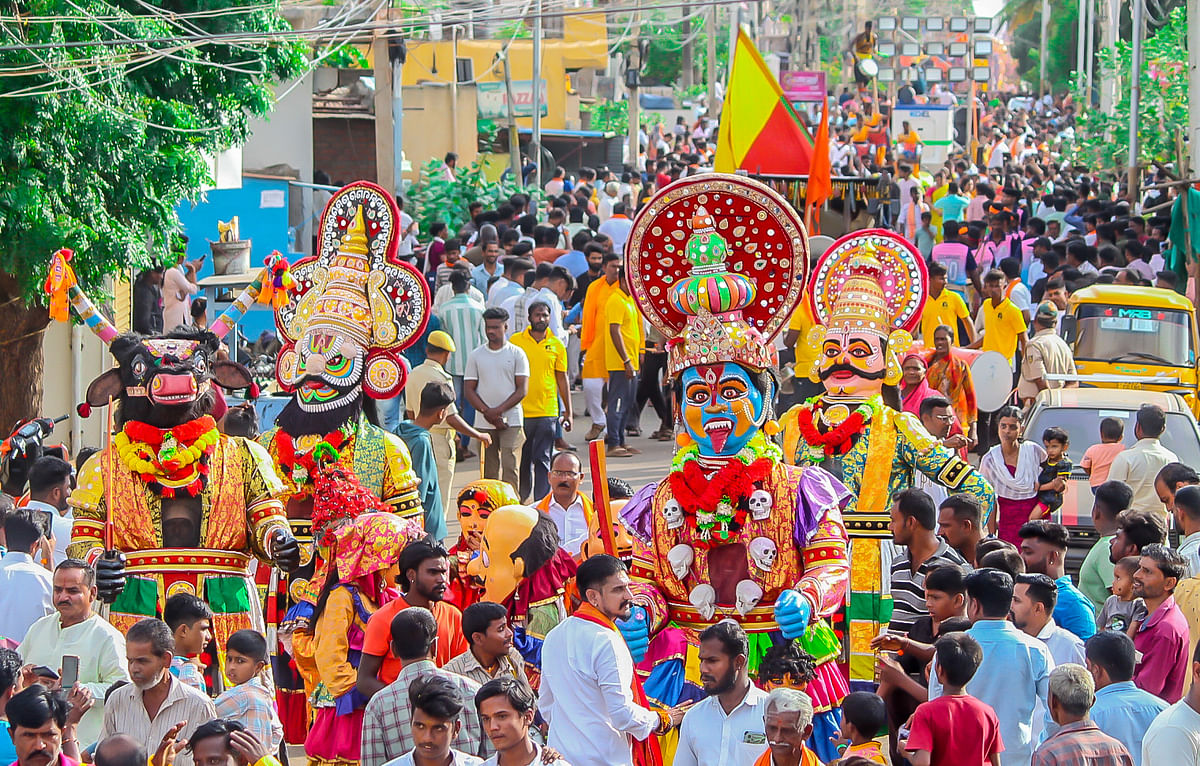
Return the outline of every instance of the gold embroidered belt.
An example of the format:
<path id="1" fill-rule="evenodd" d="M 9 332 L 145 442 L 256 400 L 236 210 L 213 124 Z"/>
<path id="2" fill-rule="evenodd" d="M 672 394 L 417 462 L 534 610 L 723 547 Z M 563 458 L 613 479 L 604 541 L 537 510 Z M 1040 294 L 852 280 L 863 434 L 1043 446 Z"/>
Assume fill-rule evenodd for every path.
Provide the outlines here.
<path id="1" fill-rule="evenodd" d="M 126 554 L 127 558 L 126 571 L 130 573 L 155 574 L 174 571 L 181 571 L 246 575 L 251 556 L 239 553 L 195 548 L 171 548 L 143 550 Z"/>
<path id="2" fill-rule="evenodd" d="M 726 618 L 733 618 L 748 632 L 767 632 L 780 629 L 774 618 L 774 605 L 756 607 L 743 617 L 732 607 L 724 608 L 718 605 L 712 619 L 706 619 L 689 603 L 668 600 L 669 620 L 684 628 L 702 630 Z"/>

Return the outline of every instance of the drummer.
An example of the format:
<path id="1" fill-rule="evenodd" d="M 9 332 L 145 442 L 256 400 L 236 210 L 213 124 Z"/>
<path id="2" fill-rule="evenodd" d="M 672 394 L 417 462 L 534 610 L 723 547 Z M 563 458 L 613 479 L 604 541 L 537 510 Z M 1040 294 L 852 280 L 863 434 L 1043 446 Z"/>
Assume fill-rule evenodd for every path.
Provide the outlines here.
<path id="1" fill-rule="evenodd" d="M 850 47 L 855 62 L 854 71 L 856 82 L 861 89 L 865 88 L 870 85 L 873 76 L 864 70 L 861 64 L 864 60 L 873 61 L 877 41 L 877 37 L 873 30 L 873 24 L 872 20 L 866 20 L 864 30 L 853 38 Z"/>

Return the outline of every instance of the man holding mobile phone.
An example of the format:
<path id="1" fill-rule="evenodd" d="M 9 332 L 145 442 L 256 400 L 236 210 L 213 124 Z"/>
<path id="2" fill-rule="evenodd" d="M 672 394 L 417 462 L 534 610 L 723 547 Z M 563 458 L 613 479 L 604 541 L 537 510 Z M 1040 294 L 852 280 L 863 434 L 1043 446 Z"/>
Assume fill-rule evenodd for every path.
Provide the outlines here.
<path id="1" fill-rule="evenodd" d="M 43 677 L 40 682 L 70 690 L 77 684 L 90 693 L 95 702 L 79 723 L 78 738 L 86 746 L 98 738 L 103 721 L 103 702 L 106 689 L 117 680 L 129 681 L 125 658 L 125 639 L 119 631 L 91 610 L 97 595 L 94 569 L 78 559 L 67 559 L 57 566 L 53 574 L 53 604 L 55 612 L 37 621 L 31 626 L 17 650 L 27 664 L 23 670 L 36 672 L 36 665 L 55 672 L 57 678 Z"/>

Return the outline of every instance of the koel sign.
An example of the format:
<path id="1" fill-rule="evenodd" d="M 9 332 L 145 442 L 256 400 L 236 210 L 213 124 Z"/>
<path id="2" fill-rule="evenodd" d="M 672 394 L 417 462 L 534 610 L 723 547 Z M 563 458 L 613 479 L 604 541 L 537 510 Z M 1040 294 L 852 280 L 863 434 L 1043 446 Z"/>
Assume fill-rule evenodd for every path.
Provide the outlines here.
<path id="1" fill-rule="evenodd" d="M 508 116 L 507 94 L 505 84 L 501 82 L 481 82 L 476 84 L 478 114 L 479 118 L 504 118 Z M 514 115 L 520 117 L 529 117 L 533 115 L 534 99 L 533 80 L 512 81 L 512 87 L 514 102 Z M 548 87 L 545 79 L 541 80 L 539 104 L 541 115 L 545 117 L 548 113 L 547 100 Z"/>
<path id="2" fill-rule="evenodd" d="M 783 70 L 780 74 L 780 84 L 785 96 L 789 101 L 816 102 L 823 102 L 826 96 L 826 72 Z"/>

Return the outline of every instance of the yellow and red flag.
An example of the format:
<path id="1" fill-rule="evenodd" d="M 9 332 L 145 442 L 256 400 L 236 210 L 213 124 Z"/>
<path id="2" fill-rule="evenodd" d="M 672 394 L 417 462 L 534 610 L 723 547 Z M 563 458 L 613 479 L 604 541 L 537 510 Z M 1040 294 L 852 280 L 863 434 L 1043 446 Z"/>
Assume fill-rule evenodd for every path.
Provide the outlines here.
<path id="1" fill-rule="evenodd" d="M 812 141 L 783 92 L 744 29 L 739 30 L 722 112 L 714 164 L 714 171 L 729 173 L 742 170 L 755 174 L 778 175 L 808 175 L 813 152 Z"/>

